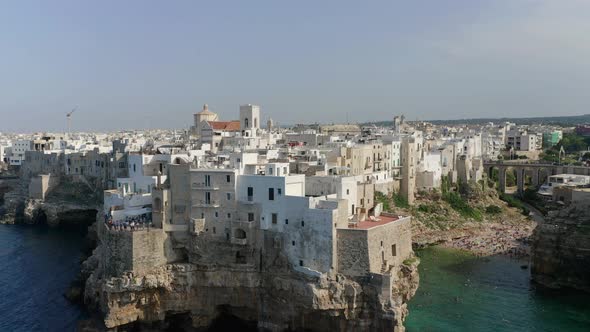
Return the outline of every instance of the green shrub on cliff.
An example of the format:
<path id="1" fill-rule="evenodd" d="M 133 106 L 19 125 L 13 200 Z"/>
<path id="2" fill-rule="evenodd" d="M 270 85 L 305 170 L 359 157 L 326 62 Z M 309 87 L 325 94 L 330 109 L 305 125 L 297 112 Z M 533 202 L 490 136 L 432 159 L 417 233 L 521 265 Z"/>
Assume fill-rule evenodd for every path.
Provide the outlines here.
<path id="1" fill-rule="evenodd" d="M 386 211 L 390 211 L 390 198 L 381 192 L 376 191 L 374 200 L 378 203 L 382 203 L 383 205 L 383 210 Z"/>
<path id="2" fill-rule="evenodd" d="M 466 218 L 471 218 L 479 221 L 483 220 L 483 217 L 481 211 L 475 208 L 471 207 L 468 203 L 460 194 L 456 192 L 450 191 L 443 195 L 443 199 L 456 211 L 462 216 Z"/>
<path id="3" fill-rule="evenodd" d="M 500 199 L 504 201 L 511 207 L 517 208 L 521 210 L 523 215 L 527 215 L 530 213 L 529 209 L 525 207 L 523 203 L 518 199 L 510 195 L 503 193 L 500 195 Z"/>
<path id="4" fill-rule="evenodd" d="M 498 206 L 494 205 L 490 205 L 486 207 L 486 213 L 489 214 L 498 214 L 502 212 L 502 209 Z"/>
<path id="5" fill-rule="evenodd" d="M 393 196 L 393 201 L 396 207 L 403 208 L 409 208 L 409 204 L 406 198 L 402 196 L 402 195 L 398 193 L 394 193 Z"/>

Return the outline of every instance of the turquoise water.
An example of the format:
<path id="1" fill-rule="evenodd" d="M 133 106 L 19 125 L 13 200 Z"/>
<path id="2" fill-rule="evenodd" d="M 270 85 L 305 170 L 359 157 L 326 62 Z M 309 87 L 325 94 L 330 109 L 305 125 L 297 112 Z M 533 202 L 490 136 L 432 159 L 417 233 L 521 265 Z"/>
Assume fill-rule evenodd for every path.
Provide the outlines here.
<path id="1" fill-rule="evenodd" d="M 433 247 L 417 252 L 421 259 L 420 272 L 420 288 L 409 304 L 410 313 L 405 325 L 409 332 L 444 331 L 582 331 L 590 331 L 590 295 L 578 292 L 544 291 L 530 283 L 530 271 L 520 267 L 528 262 L 503 257 L 477 258 L 469 254 L 456 250 L 437 247 Z"/>
<path id="2" fill-rule="evenodd" d="M 0 331 L 14 332 L 21 331 L 76 331 L 78 320 L 86 317 L 80 306 L 72 304 L 65 299 L 63 294 L 80 269 L 80 261 L 84 244 L 84 236 L 79 232 L 35 226 L 0 225 Z"/>

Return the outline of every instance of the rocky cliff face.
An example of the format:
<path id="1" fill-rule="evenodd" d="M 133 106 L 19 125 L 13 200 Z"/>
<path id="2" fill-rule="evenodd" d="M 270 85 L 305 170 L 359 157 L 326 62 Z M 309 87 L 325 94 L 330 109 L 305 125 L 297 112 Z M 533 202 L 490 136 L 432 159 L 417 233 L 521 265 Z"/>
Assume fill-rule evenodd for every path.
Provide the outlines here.
<path id="1" fill-rule="evenodd" d="M 532 259 L 532 276 L 535 281 L 548 287 L 554 288 L 567 287 L 590 291 L 590 204 L 578 204 L 556 211 L 550 212 L 544 223 L 538 225 L 533 234 Z"/>
<path id="2" fill-rule="evenodd" d="M 13 179 L 3 181 L 0 186 L 0 223 L 5 224 L 46 224 L 53 227 L 58 226 L 79 226 L 86 227 L 95 221 L 98 207 L 94 200 L 87 200 L 77 199 L 78 195 L 87 197 L 88 193 L 83 192 L 76 195 L 72 195 L 67 184 L 49 194 L 46 200 L 34 199 L 28 197 L 28 179 Z"/>
<path id="3" fill-rule="evenodd" d="M 153 328 L 172 317 L 182 314 L 190 318 L 190 330 L 204 329 L 212 324 L 219 315 L 229 315 L 254 324 L 257 328 L 272 331 L 297 330 L 325 331 L 329 330 L 348 331 L 404 331 L 403 322 L 408 313 L 406 303 L 415 294 L 419 281 L 416 259 L 408 260 L 407 264 L 393 268 L 390 275 L 373 274 L 362 278 L 349 278 L 339 274 L 335 275 L 324 274 L 313 276 L 292 270 L 284 257 L 271 254 L 255 266 L 222 266 L 185 263 L 166 264 L 141 275 L 129 272 L 117 277 L 107 277 L 103 273 L 100 262 L 103 245 L 99 245 L 92 256 L 84 263 L 84 269 L 89 274 L 85 291 L 85 302 L 102 311 L 106 328 L 113 328 L 136 322 L 149 325 Z"/>

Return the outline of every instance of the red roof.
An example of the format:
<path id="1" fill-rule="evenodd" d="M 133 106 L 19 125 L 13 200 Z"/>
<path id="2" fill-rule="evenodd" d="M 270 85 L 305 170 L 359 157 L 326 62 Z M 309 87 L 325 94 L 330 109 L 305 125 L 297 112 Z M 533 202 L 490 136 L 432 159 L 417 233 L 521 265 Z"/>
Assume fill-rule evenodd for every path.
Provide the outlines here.
<path id="1" fill-rule="evenodd" d="M 239 131 L 240 129 L 240 122 L 238 121 L 208 121 L 209 125 L 215 130 L 235 131 Z"/>
<path id="2" fill-rule="evenodd" d="M 349 227 L 349 228 L 360 229 L 369 229 L 378 226 L 390 223 L 395 221 L 399 219 L 398 217 L 393 217 L 382 215 L 378 217 L 377 216 L 377 221 L 366 220 L 359 222 L 353 227 Z"/>

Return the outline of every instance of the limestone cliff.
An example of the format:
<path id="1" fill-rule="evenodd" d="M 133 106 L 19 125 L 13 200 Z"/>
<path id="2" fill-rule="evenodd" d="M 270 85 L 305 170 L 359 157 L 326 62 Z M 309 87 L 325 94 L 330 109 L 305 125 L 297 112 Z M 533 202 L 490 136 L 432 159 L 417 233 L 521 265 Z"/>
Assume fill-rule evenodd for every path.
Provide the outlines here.
<path id="1" fill-rule="evenodd" d="M 96 249 L 93 255 L 84 264 L 84 270 L 89 272 L 85 293 L 85 303 L 103 312 L 106 328 L 113 328 L 136 322 L 158 324 L 175 315 L 182 314 L 190 317 L 191 329 L 202 329 L 210 325 L 222 313 L 237 317 L 244 321 L 252 322 L 260 329 L 272 331 L 295 330 L 330 331 L 404 331 L 403 322 L 408 313 L 406 302 L 415 294 L 419 281 L 417 267 L 418 259 L 411 259 L 383 274 L 373 274 L 358 278 L 326 274 L 313 275 L 294 270 L 280 252 L 261 254 L 257 264 L 194 264 L 187 262 L 162 265 L 144 273 L 126 272 L 117 276 L 108 276 L 101 261 L 109 249 L 103 241 Z"/>
<path id="2" fill-rule="evenodd" d="M 544 223 L 538 225 L 533 234 L 532 259 L 532 276 L 535 281 L 548 287 L 555 288 L 567 287 L 590 291 L 590 204 L 580 204 L 570 206 L 561 210 L 550 212 Z"/>
<path id="3" fill-rule="evenodd" d="M 16 224 L 20 223 L 29 224 L 46 224 L 50 226 L 66 225 L 67 226 L 79 226 L 86 227 L 94 222 L 98 208 L 97 198 L 93 196 L 92 190 L 67 182 L 67 181 L 54 190 L 49 193 L 46 199 L 37 199 L 29 197 L 28 188 L 28 179 L 24 178 L 17 178 L 19 179 L 4 180 L 0 187 L 0 223 L 7 224 Z"/>

